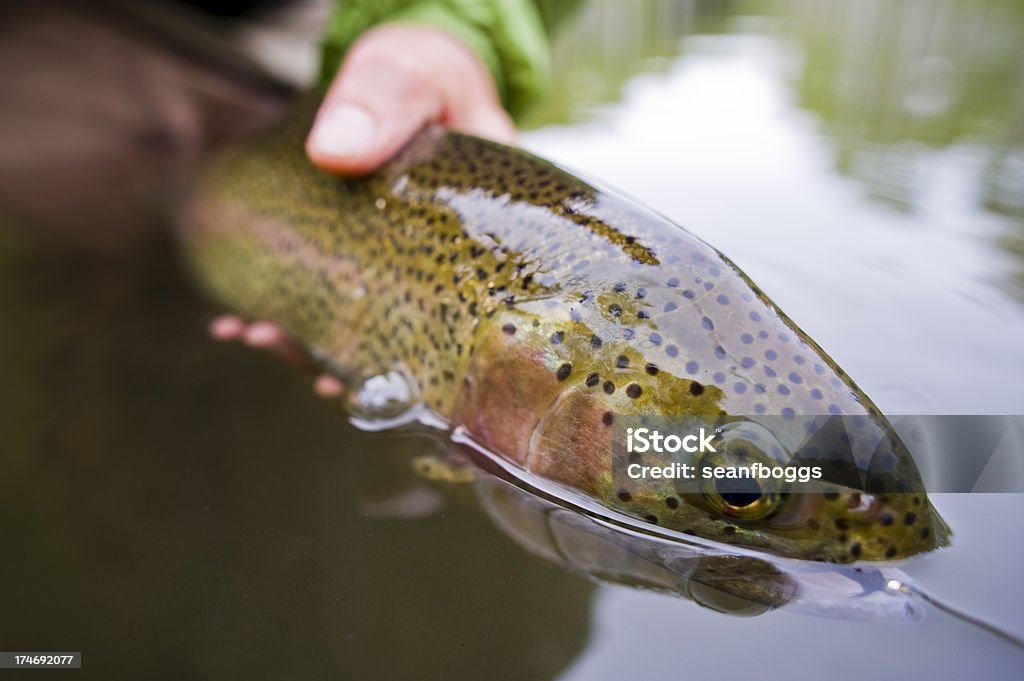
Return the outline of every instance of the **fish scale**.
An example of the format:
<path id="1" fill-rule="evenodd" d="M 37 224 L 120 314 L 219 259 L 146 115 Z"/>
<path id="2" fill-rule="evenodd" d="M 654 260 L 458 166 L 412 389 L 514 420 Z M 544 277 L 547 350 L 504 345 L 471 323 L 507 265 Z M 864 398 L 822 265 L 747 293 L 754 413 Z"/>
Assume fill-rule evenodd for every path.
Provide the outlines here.
<path id="1" fill-rule="evenodd" d="M 394 159 L 364 179 L 345 180 L 317 171 L 304 156 L 302 140 L 310 118 L 307 110 L 281 126 L 228 151 L 212 165 L 185 221 L 184 244 L 198 277 L 217 298 L 245 316 L 276 322 L 349 387 L 351 408 L 371 420 L 380 404 L 360 401 L 361 388 L 383 376 L 398 377 L 407 389 L 397 407 L 423 406 L 449 427 L 460 426 L 482 447 L 530 471 L 646 521 L 725 542 L 763 548 L 784 555 L 830 561 L 901 558 L 943 545 L 949 532 L 928 501 L 911 458 L 866 394 L 728 259 L 680 227 L 628 199 L 590 185 L 551 164 L 519 150 L 434 127 L 425 128 Z M 625 493 L 614 484 L 609 453 L 619 417 L 700 415 L 755 422 L 761 416 L 795 419 L 824 414 L 855 418 L 843 436 L 853 467 L 863 472 L 886 446 L 887 475 L 898 483 L 893 494 L 862 494 L 853 490 L 789 495 L 760 517 L 741 507 L 680 493 L 668 482 L 655 492 Z M 784 448 L 807 459 L 811 450 L 800 442 L 780 439 Z"/>

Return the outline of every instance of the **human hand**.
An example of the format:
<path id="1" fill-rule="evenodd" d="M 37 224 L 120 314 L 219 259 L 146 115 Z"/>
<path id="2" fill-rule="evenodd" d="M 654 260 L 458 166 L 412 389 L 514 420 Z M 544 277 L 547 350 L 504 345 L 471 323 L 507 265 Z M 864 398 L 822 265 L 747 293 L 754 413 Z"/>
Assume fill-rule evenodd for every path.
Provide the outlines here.
<path id="1" fill-rule="evenodd" d="M 478 57 L 452 35 L 433 27 L 411 24 L 389 24 L 369 30 L 353 45 L 323 101 L 306 144 L 306 151 L 312 161 L 325 170 L 346 175 L 360 175 L 371 171 L 392 156 L 427 122 L 438 122 L 455 129 L 508 144 L 515 143 L 516 130 L 511 118 L 502 107 L 489 73 Z"/>
<path id="2" fill-rule="evenodd" d="M 232 341 L 239 340 L 251 347 L 266 350 L 290 363 L 305 368 L 313 368 L 311 360 L 296 344 L 291 341 L 280 327 L 267 321 L 259 321 L 248 323 L 238 316 L 229 314 L 219 316 L 209 323 L 208 332 L 213 339 L 221 341 Z M 325 398 L 337 397 L 342 393 L 343 387 L 339 380 L 330 374 L 318 374 L 314 382 L 314 393 Z"/>
<path id="3" fill-rule="evenodd" d="M 457 39 L 441 29 L 416 24 L 388 24 L 369 30 L 353 45 L 323 101 L 305 146 L 309 158 L 324 170 L 348 176 L 367 174 L 391 157 L 426 123 L 438 122 L 454 129 L 513 145 L 517 132 L 509 115 L 503 109 L 488 71 L 478 57 Z M 291 342 L 281 328 L 266 321 L 248 323 L 233 314 L 215 318 L 208 329 L 215 340 L 243 340 L 248 346 L 266 349 L 294 363 L 309 365 L 309 359 Z M 344 388 L 335 377 L 323 373 L 315 379 L 314 391 L 322 397 L 337 397 Z"/>

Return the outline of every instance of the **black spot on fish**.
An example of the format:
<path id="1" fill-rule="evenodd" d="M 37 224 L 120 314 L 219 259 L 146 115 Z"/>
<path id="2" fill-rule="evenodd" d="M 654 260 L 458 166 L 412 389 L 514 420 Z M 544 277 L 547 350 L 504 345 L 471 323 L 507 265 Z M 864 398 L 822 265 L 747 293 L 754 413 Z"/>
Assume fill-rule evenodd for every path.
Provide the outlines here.
<path id="1" fill-rule="evenodd" d="M 674 509 L 678 508 L 679 504 L 679 500 L 674 496 L 670 496 L 665 498 L 665 503 L 670 509 Z"/>
<path id="2" fill-rule="evenodd" d="M 603 389 L 606 394 L 612 394 L 615 392 L 615 388 L 614 384 L 610 381 L 605 381 L 603 385 Z"/>
<path id="3" fill-rule="evenodd" d="M 602 347 L 603 343 L 602 339 L 598 335 L 593 335 L 590 340 L 591 347 L 595 349 Z"/>
<path id="4" fill-rule="evenodd" d="M 897 553 L 897 549 L 893 546 L 889 546 L 886 550 L 884 555 L 888 558 L 893 558 Z"/>
<path id="5" fill-rule="evenodd" d="M 505 325 L 501 328 L 503 332 L 508 335 L 514 335 L 516 332 L 516 326 L 510 323 Z"/>
<path id="6" fill-rule="evenodd" d="M 700 383 L 695 381 L 690 383 L 689 387 L 689 391 L 691 395 L 698 396 L 704 393 L 705 387 Z"/>
<path id="7" fill-rule="evenodd" d="M 906 526 L 910 526 L 914 524 L 916 520 L 917 516 L 914 512 L 907 512 L 904 516 L 903 521 Z"/>
<path id="8" fill-rule="evenodd" d="M 855 558 L 859 557 L 861 555 L 862 549 L 860 542 L 854 542 L 850 547 L 850 555 Z"/>
<path id="9" fill-rule="evenodd" d="M 609 305 L 609 313 L 614 317 L 620 317 L 622 313 L 622 309 L 620 305 L 616 304 Z"/>
<path id="10" fill-rule="evenodd" d="M 735 526 L 730 525 L 725 527 L 722 530 L 725 535 L 730 536 L 735 535 L 737 530 Z"/>
<path id="11" fill-rule="evenodd" d="M 599 383 L 600 379 L 598 373 L 592 373 L 588 375 L 588 376 L 585 382 L 588 387 L 594 387 Z"/>
<path id="12" fill-rule="evenodd" d="M 559 381 L 563 381 L 567 379 L 571 373 L 572 369 L 572 365 L 569 363 L 564 363 L 558 368 L 556 372 L 556 376 Z"/>
<path id="13" fill-rule="evenodd" d="M 647 292 L 645 288 L 639 288 L 636 292 L 636 298 L 641 299 L 645 298 L 647 294 Z"/>
<path id="14" fill-rule="evenodd" d="M 558 331 L 551 335 L 550 340 L 552 344 L 557 345 L 562 343 L 564 339 L 564 332 Z"/>
<path id="15" fill-rule="evenodd" d="M 654 376 L 658 374 L 660 370 L 656 365 L 652 363 L 648 363 L 645 367 L 646 373 L 652 376 Z"/>
<path id="16" fill-rule="evenodd" d="M 649 522 L 653 524 L 658 524 L 658 520 L 657 516 L 648 514 L 650 515 L 644 515 L 644 519 Z"/>
<path id="17" fill-rule="evenodd" d="M 920 538 L 924 540 L 928 539 L 930 535 L 930 531 L 929 528 L 922 528 L 919 534 Z"/>
<path id="18" fill-rule="evenodd" d="M 616 367 L 621 369 L 622 368 L 627 368 L 629 365 L 629 361 L 628 357 L 624 355 L 619 355 L 616 360 Z"/>
<path id="19" fill-rule="evenodd" d="M 849 524 L 848 520 L 841 518 L 837 518 L 834 522 L 837 529 L 844 531 L 849 530 Z"/>
<path id="20" fill-rule="evenodd" d="M 607 426 L 611 426 L 614 420 L 614 415 L 610 412 L 605 412 L 602 417 L 602 422 Z"/>
<path id="21" fill-rule="evenodd" d="M 632 500 L 632 496 L 629 492 L 625 491 L 621 491 L 617 493 L 618 498 L 623 502 L 628 502 Z"/>
<path id="22" fill-rule="evenodd" d="M 626 394 L 631 398 L 635 399 L 640 397 L 642 393 L 641 387 L 637 383 L 633 383 L 626 387 Z"/>

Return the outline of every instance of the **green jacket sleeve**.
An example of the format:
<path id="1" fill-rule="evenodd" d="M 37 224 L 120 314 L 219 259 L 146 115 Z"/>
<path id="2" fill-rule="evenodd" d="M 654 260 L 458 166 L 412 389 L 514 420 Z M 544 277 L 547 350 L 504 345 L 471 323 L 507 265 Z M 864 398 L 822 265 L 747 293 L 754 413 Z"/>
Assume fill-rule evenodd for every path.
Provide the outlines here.
<path id="1" fill-rule="evenodd" d="M 367 29 L 378 24 L 396 22 L 412 22 L 428 24 L 448 31 L 460 39 L 479 56 L 490 72 L 505 108 L 514 116 L 518 116 L 548 89 L 550 78 L 550 58 L 548 41 L 535 0 L 337 0 L 324 37 L 321 74 L 321 87 L 326 88 L 334 77 L 348 48 Z"/>

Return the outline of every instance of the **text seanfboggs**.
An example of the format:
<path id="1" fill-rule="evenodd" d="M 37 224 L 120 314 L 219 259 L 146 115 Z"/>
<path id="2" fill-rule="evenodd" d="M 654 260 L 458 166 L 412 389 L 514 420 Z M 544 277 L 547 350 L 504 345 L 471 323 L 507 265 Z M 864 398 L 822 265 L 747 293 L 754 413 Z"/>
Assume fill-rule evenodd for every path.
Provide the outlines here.
<path id="1" fill-rule="evenodd" d="M 700 477 L 704 479 L 761 479 L 772 478 L 789 482 L 805 482 L 821 479 L 823 470 L 817 466 L 768 466 L 759 462 L 746 466 L 707 466 L 701 468 Z M 672 479 L 697 479 L 696 465 L 675 463 L 667 466 L 645 466 L 634 463 L 627 466 L 627 475 L 633 479 L 659 478 Z"/>
<path id="2" fill-rule="evenodd" d="M 698 433 L 680 437 L 676 435 L 663 436 L 659 431 L 645 428 L 628 428 L 627 433 L 627 452 L 638 452 L 675 453 L 681 450 L 690 453 L 718 452 L 712 444 L 714 434 L 708 434 L 702 427 Z M 761 479 L 772 478 L 792 483 L 799 482 L 804 483 L 822 478 L 822 469 L 817 466 L 771 466 L 758 462 L 742 466 L 701 466 L 699 478 L 708 479 Z M 675 463 L 664 466 L 647 466 L 632 462 L 627 468 L 627 475 L 633 479 L 651 478 L 682 479 L 696 479 L 698 466 L 693 464 Z"/>

